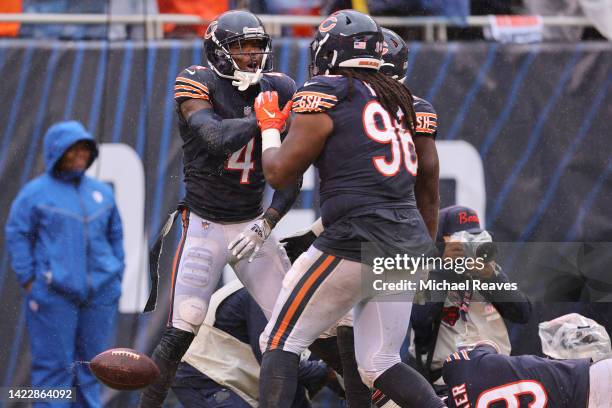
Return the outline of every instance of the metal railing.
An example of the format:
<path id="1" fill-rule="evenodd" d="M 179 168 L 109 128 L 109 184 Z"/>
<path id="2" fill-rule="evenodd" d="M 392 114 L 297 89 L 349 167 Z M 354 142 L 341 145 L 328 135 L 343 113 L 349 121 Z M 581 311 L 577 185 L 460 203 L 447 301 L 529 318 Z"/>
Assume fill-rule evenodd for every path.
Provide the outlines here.
<path id="1" fill-rule="evenodd" d="M 32 24 L 94 24 L 107 25 L 112 24 L 137 25 L 144 26 L 147 39 L 163 39 L 163 24 L 170 23 L 181 25 L 191 25 L 208 24 L 208 21 L 198 16 L 181 14 L 151 14 L 131 15 L 34 13 L 20 14 L 0 13 L 0 22 L 16 22 Z M 428 42 L 437 41 L 447 41 L 447 27 L 486 27 L 490 25 L 490 16 L 469 16 L 464 20 L 441 17 L 380 17 L 374 17 L 379 24 L 386 27 L 420 27 L 424 29 L 424 40 Z M 283 27 L 302 26 L 317 26 L 325 18 L 321 16 L 259 15 L 269 33 L 274 36 L 280 35 Z M 584 17 L 558 16 L 542 16 L 542 22 L 543 26 L 567 26 L 590 27 L 594 25 Z"/>

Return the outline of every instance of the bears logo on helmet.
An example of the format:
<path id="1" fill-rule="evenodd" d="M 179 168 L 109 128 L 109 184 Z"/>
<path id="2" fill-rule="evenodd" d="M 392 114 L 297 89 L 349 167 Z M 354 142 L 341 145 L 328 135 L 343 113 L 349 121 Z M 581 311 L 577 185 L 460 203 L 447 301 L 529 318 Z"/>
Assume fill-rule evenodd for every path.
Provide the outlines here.
<path id="1" fill-rule="evenodd" d="M 381 64 L 383 38 L 381 29 L 377 23 L 369 16 L 354 10 L 342 10 L 332 14 L 320 24 L 311 45 L 311 75 L 329 74 L 333 70 L 340 67 L 366 68 L 378 70 Z"/>
<path id="2" fill-rule="evenodd" d="M 266 33 L 262 23 L 258 17 L 247 11 L 236 10 L 226 12 L 217 17 L 209 26 L 204 36 L 204 54 L 211 69 L 220 77 L 235 80 L 231 82 L 242 91 L 246 90 L 249 86 L 258 83 L 263 72 L 268 72 L 272 70 L 272 63 L 271 38 Z M 257 68 L 253 71 L 241 69 L 236 62 L 233 57 L 239 55 L 248 55 L 254 60 L 260 60 Z M 261 51 L 255 52 L 242 52 L 243 43 L 250 40 L 260 41 Z M 232 46 L 236 44 L 239 51 L 232 51 Z"/>
<path id="3" fill-rule="evenodd" d="M 321 22 L 318 29 L 321 32 L 327 32 L 332 29 L 334 28 L 337 23 L 337 18 L 332 15 Z"/>
<path id="4" fill-rule="evenodd" d="M 205 33 L 204 38 L 206 39 L 210 39 L 214 33 L 217 27 L 217 21 L 212 21 L 209 25 Z"/>

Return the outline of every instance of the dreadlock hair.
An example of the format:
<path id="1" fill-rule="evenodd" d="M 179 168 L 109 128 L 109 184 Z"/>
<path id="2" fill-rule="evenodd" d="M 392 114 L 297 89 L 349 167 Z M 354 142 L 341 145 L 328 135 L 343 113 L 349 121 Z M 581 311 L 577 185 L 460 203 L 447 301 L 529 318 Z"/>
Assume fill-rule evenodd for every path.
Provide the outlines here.
<path id="1" fill-rule="evenodd" d="M 400 122 L 398 115 L 398 108 L 403 111 L 406 122 L 406 128 L 414 137 L 416 128 L 416 115 L 413 106 L 414 99 L 410 90 L 402 83 L 380 72 L 371 69 L 355 68 L 339 68 L 332 73 L 348 77 L 349 82 L 348 97 L 350 99 L 354 89 L 353 81 L 356 79 L 366 83 L 373 89 L 377 97 L 384 109 L 388 111 L 391 116 L 396 118 Z"/>

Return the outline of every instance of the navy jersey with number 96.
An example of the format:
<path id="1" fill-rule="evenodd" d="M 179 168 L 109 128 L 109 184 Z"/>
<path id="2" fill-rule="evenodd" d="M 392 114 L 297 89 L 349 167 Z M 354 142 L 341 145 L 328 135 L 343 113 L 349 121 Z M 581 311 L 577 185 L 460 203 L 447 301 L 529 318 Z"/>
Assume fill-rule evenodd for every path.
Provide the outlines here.
<path id="1" fill-rule="evenodd" d="M 374 90 L 368 85 L 354 78 L 352 92 L 349 96 L 349 78 L 338 75 L 322 75 L 311 78 L 294 96 L 293 112 L 298 113 L 309 113 L 326 112 L 333 121 L 333 133 L 328 137 L 324 150 L 315 163 L 320 175 L 321 212 L 324 224 L 328 225 L 354 210 L 366 208 L 416 208 L 413 190 L 418 168 L 418 162 L 412 137 L 380 103 Z"/>

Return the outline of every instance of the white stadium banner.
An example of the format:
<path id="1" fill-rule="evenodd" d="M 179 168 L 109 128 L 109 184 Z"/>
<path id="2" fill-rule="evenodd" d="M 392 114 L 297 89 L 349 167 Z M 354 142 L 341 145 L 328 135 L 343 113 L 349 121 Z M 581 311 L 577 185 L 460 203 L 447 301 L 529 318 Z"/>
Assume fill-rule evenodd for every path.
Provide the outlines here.
<path id="1" fill-rule="evenodd" d="M 125 270 L 122 285 L 122 294 L 119 304 L 119 312 L 124 313 L 140 313 L 143 309 L 149 293 L 148 248 L 144 227 L 145 205 L 145 180 L 143 163 L 134 149 L 127 144 L 117 143 L 104 143 L 99 146 L 100 155 L 88 170 L 87 174 L 113 186 L 116 201 L 122 221 L 124 234 Z"/>
<path id="2" fill-rule="evenodd" d="M 440 179 L 454 179 L 456 184 L 454 203 L 472 208 L 478 213 L 482 228 L 485 228 L 486 202 L 486 189 L 483 164 L 479 153 L 473 145 L 465 141 L 437 141 L 436 144 L 438 152 L 440 165 Z"/>

